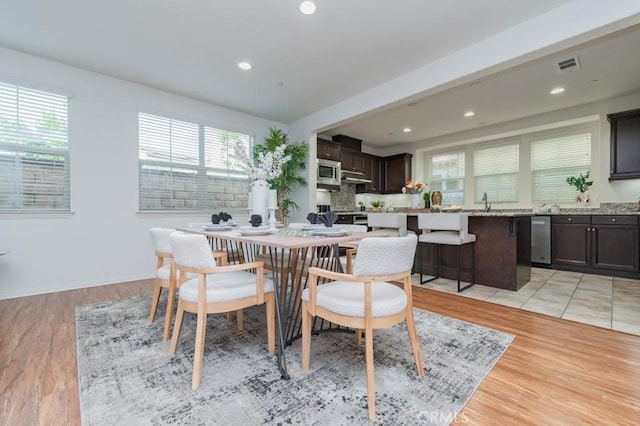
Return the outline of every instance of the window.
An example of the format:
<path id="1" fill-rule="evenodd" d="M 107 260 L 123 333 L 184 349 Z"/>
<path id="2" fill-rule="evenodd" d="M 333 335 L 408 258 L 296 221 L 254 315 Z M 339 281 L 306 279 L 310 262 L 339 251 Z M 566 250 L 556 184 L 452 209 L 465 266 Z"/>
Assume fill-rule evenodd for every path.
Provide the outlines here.
<path id="1" fill-rule="evenodd" d="M 70 211 L 69 157 L 68 142 L 68 100 L 67 96 L 0 82 L 0 211 L 15 212 Z"/>
<path id="2" fill-rule="evenodd" d="M 518 143 L 511 145 L 476 150 L 474 153 L 474 203 L 480 203 L 482 199 L 485 192 L 490 200 L 497 203 L 518 202 L 519 147 Z"/>
<path id="3" fill-rule="evenodd" d="M 139 112 L 139 211 L 162 210 L 235 210 L 247 207 L 248 191 L 248 177 L 235 163 L 233 155 L 237 140 L 248 153 L 252 144 L 252 138 L 248 135 L 217 129 L 194 123 Z"/>
<path id="4" fill-rule="evenodd" d="M 440 191 L 443 196 L 442 204 L 464 204 L 464 186 L 465 164 L 465 155 L 463 151 L 458 153 L 454 153 L 431 156 L 431 177 L 430 181 L 431 191 Z"/>
<path id="5" fill-rule="evenodd" d="M 534 203 L 559 202 L 569 202 L 575 200 L 576 193 L 575 188 L 567 184 L 566 178 L 587 172 L 591 167 L 591 135 L 588 131 L 579 133 L 534 141 L 531 144 L 532 191 Z"/>

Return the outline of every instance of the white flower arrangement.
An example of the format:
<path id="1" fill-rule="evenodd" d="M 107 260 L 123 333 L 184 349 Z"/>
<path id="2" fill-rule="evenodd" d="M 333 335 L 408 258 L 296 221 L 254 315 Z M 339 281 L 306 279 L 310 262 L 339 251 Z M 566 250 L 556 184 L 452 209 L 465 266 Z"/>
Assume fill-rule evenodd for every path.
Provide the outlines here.
<path id="1" fill-rule="evenodd" d="M 282 173 L 282 169 L 284 164 L 291 160 L 291 156 L 283 154 L 287 146 L 283 144 L 277 147 L 275 151 L 266 153 L 260 152 L 255 164 L 247 153 L 243 148 L 241 141 L 237 141 L 235 148 L 235 156 L 239 166 L 248 174 L 250 181 L 261 180 L 270 180 L 279 177 Z"/>

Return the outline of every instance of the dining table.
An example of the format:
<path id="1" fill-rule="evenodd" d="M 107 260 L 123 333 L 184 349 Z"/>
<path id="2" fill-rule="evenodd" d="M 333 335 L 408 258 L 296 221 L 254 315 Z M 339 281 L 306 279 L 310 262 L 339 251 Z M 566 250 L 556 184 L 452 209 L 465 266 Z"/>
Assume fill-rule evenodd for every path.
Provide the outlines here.
<path id="1" fill-rule="evenodd" d="M 251 262 L 262 260 L 267 263 L 272 273 L 275 288 L 277 345 L 277 363 L 282 379 L 289 379 L 286 363 L 285 348 L 301 337 L 301 293 L 307 286 L 308 275 L 306 272 L 309 267 L 318 267 L 339 272 L 344 272 L 339 255 L 340 245 L 353 243 L 370 236 L 389 236 L 386 232 L 375 231 L 371 232 L 341 232 L 335 227 L 333 231 L 314 228 L 307 229 L 289 228 L 253 230 L 235 227 L 212 227 L 184 228 L 177 229 L 184 232 L 203 234 L 208 238 L 213 249 L 226 250 L 229 263 Z M 327 331 L 354 331 L 338 327 L 323 319 L 316 319 L 313 324 L 314 332 Z"/>

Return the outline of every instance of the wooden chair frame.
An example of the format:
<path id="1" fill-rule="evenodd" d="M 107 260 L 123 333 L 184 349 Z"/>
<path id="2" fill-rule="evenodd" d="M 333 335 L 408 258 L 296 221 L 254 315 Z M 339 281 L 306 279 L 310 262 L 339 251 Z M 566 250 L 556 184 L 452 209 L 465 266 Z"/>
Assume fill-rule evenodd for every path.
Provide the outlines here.
<path id="1" fill-rule="evenodd" d="M 207 314 L 238 311 L 238 329 L 242 331 L 242 309 L 251 306 L 266 304 L 267 328 L 267 335 L 269 354 L 275 356 L 275 299 L 274 292 L 264 293 L 263 261 L 242 264 L 221 266 L 210 268 L 194 268 L 175 265 L 180 274 L 180 285 L 186 281 L 186 274 L 190 272 L 198 274 L 198 303 L 187 302 L 180 298 L 178 302 L 178 306 L 172 340 L 170 348 L 170 353 L 175 353 L 178 344 L 183 318 L 185 311 L 197 314 L 197 322 L 195 343 L 194 364 L 192 383 L 192 389 L 196 390 L 200 384 L 203 361 Z M 255 270 L 257 290 L 255 296 L 219 303 L 206 303 L 206 285 L 207 275 L 225 272 L 244 271 Z"/>
<path id="2" fill-rule="evenodd" d="M 163 288 L 168 288 L 168 293 L 165 320 L 162 339 L 165 341 L 169 339 L 170 329 L 173 313 L 176 293 L 178 286 L 176 278 L 176 271 L 174 258 L 172 253 L 160 252 L 156 252 L 157 260 L 157 264 L 156 268 L 159 269 L 164 266 L 166 260 L 170 261 L 170 273 L 169 280 L 165 280 L 158 278 L 156 273 L 154 292 L 150 312 L 148 323 L 153 323 L 157 310 L 161 293 Z M 217 263 L 223 266 L 227 264 L 227 256 L 226 252 L 218 250 L 214 250 L 213 255 Z M 231 312 L 228 316 L 228 320 L 231 320 Z M 241 317 L 241 311 L 237 315 Z"/>
<path id="3" fill-rule="evenodd" d="M 387 328 L 406 320 L 409 337 L 419 376 L 424 376 L 424 371 L 413 314 L 411 271 L 392 275 L 378 276 L 355 276 L 312 267 L 309 271 L 309 302 L 303 301 L 302 306 L 302 371 L 308 371 L 310 364 L 312 317 L 318 316 L 338 325 L 356 329 L 356 339 L 359 330 L 365 330 L 365 350 L 368 402 L 368 414 L 370 419 L 375 419 L 375 391 L 373 353 L 373 329 L 382 328 Z M 364 283 L 365 293 L 365 317 L 355 317 L 338 314 L 320 307 L 316 304 L 318 281 L 319 277 L 334 281 L 342 281 Z M 372 317 L 372 298 L 371 283 L 385 281 L 400 281 L 408 299 L 406 309 L 398 314 L 382 317 Z"/>

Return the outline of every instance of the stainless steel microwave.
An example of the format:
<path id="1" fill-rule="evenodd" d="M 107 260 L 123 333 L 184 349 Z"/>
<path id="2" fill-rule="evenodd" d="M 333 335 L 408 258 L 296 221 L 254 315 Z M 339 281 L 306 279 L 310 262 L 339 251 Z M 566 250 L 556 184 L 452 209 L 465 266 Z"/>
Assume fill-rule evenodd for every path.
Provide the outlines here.
<path id="1" fill-rule="evenodd" d="M 341 170 L 341 163 L 337 161 L 322 159 L 317 159 L 317 187 L 321 189 L 334 190 L 340 190 Z"/>

